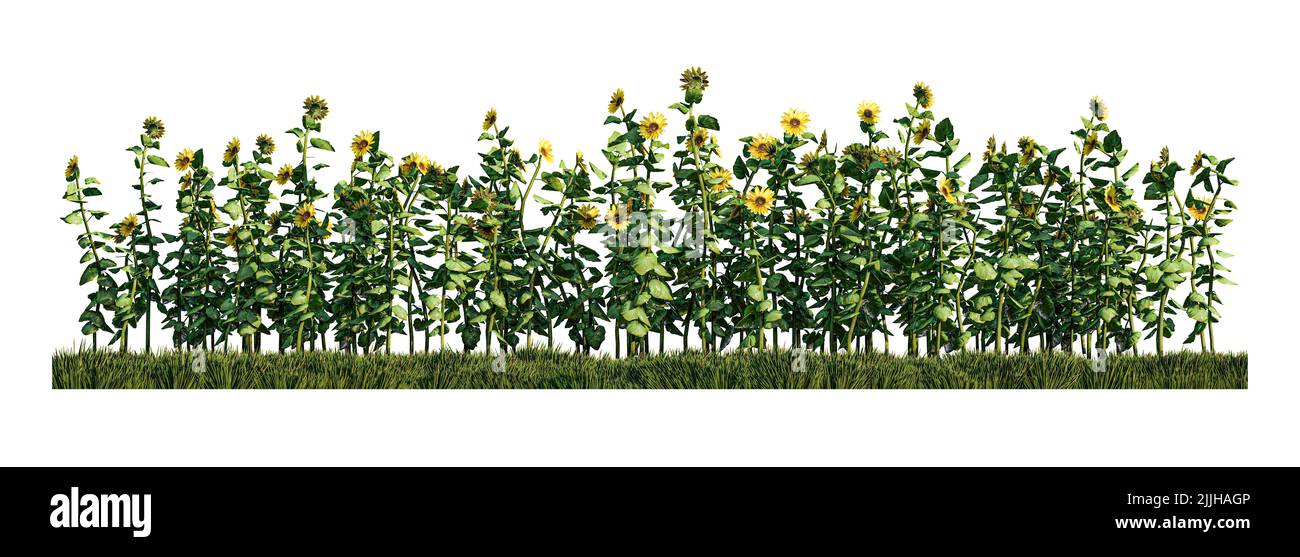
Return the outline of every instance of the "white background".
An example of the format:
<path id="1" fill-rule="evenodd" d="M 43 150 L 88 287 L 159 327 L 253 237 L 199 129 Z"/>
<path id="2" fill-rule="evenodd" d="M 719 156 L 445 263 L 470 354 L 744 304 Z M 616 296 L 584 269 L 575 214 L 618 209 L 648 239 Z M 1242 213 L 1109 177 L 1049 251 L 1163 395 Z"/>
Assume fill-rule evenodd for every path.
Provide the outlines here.
<path id="1" fill-rule="evenodd" d="M 0 463 L 37 465 L 686 464 L 1173 465 L 1300 464 L 1295 441 L 1297 372 L 1293 359 L 1295 266 L 1292 244 L 1296 181 L 1286 170 L 1296 156 L 1295 8 L 1285 3 L 1101 2 L 692 3 L 663 1 L 638 5 L 608 2 L 501 2 L 436 6 L 384 2 L 26 3 L 7 6 L 0 28 L 1 153 L 4 173 L 4 368 L 0 373 Z M 741 135 L 778 132 L 777 117 L 789 106 L 802 108 L 841 145 L 860 139 L 853 110 L 863 98 L 879 102 L 888 120 L 898 116 L 914 82 L 923 79 L 935 89 L 937 114 L 951 117 L 964 148 L 977 154 L 991 132 L 1010 143 L 1027 134 L 1050 146 L 1066 146 L 1091 95 L 1105 98 L 1133 162 L 1147 162 L 1166 144 L 1183 164 L 1197 150 L 1238 158 L 1229 172 L 1242 184 L 1228 195 L 1241 206 L 1223 241 L 1238 287 L 1224 289 L 1224 318 L 1216 330 L 1219 347 L 1252 353 L 1250 389 L 1236 392 L 61 392 L 50 390 L 49 354 L 78 340 L 77 316 L 83 304 L 74 228 L 58 220 L 72 207 L 62 199 L 64 163 L 76 152 L 85 174 L 105 182 L 104 206 L 116 217 L 137 208 L 129 153 L 144 115 L 157 115 L 167 123 L 162 152 L 169 160 L 180 147 L 205 148 L 213 158 L 233 135 L 249 150 L 257 133 L 271 133 L 279 143 L 277 163 L 291 157 L 292 141 L 281 132 L 296 125 L 303 97 L 319 93 L 331 103 L 324 134 L 341 152 L 357 129 L 381 129 L 386 151 L 421 151 L 447 166 L 475 167 L 479 124 L 485 109 L 495 106 L 525 152 L 545 136 L 566 159 L 578 148 L 595 157 L 611 129 L 601 125 L 610 91 L 625 88 L 629 106 L 668 114 L 672 133 L 681 130 L 681 116 L 665 107 L 680 98 L 677 75 L 692 64 L 706 68 L 712 80 L 703 107 L 722 121 L 724 154 L 734 158 Z M 175 175 L 163 170 L 155 201 L 170 209 Z M 329 188 L 345 168 L 340 155 L 320 183 Z"/>

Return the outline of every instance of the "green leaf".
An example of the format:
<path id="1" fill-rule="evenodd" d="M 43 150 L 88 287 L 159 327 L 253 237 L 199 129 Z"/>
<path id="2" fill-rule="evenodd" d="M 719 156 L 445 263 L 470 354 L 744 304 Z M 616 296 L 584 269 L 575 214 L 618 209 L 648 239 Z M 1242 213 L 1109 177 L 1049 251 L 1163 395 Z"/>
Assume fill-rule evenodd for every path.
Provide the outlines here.
<path id="1" fill-rule="evenodd" d="M 752 284 L 747 287 L 747 294 L 752 300 L 756 302 L 764 300 L 765 297 L 763 288 L 757 284 Z"/>
<path id="2" fill-rule="evenodd" d="M 652 296 L 658 299 L 668 301 L 672 301 L 672 296 L 671 291 L 667 285 L 658 279 L 651 279 L 648 285 Z"/>
<path id="3" fill-rule="evenodd" d="M 633 268 L 638 275 L 643 275 L 655 268 L 659 264 L 654 253 L 648 250 L 644 250 L 636 258 L 633 263 Z"/>
<path id="4" fill-rule="evenodd" d="M 327 151 L 333 152 L 334 150 L 333 146 L 327 141 L 323 139 L 315 137 L 311 137 L 310 142 L 311 146 L 320 149 Z"/>

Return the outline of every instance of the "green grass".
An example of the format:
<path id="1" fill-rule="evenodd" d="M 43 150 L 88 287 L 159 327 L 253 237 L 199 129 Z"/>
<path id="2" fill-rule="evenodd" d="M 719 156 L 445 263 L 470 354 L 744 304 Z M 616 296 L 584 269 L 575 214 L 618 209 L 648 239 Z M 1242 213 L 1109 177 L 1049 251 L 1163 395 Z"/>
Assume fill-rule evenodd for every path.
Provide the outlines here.
<path id="1" fill-rule="evenodd" d="M 52 384 L 55 389 L 389 389 L 408 388 L 435 389 L 883 389 L 1246 389 L 1248 360 L 1246 353 L 1210 354 L 1183 352 L 1166 355 L 1111 356 L 1105 373 L 1094 373 L 1085 358 L 1061 353 L 1041 353 L 1002 356 L 990 354 L 964 353 L 935 358 L 890 356 L 879 354 L 807 354 L 805 373 L 793 373 L 790 352 L 706 354 L 694 352 L 647 356 L 624 360 L 534 349 L 512 353 L 506 360 L 506 373 L 494 373 L 490 356 L 455 352 L 409 355 L 353 355 L 331 352 L 275 354 L 208 353 L 204 373 L 192 372 L 187 353 L 140 354 L 82 350 L 57 352 L 52 359 Z"/>

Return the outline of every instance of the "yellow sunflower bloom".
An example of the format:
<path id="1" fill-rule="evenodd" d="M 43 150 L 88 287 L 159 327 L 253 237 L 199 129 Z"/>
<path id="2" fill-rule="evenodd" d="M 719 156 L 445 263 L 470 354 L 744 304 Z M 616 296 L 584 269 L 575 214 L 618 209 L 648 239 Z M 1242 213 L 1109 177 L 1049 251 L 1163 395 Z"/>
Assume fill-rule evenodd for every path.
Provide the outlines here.
<path id="1" fill-rule="evenodd" d="M 662 134 L 667 125 L 666 117 L 662 114 L 657 112 L 652 112 L 640 121 L 640 132 L 643 137 L 650 140 L 655 140 Z"/>
<path id="2" fill-rule="evenodd" d="M 731 186 L 731 180 L 733 176 L 731 171 L 725 168 L 719 166 L 711 170 L 709 174 L 709 181 L 714 182 L 711 187 L 712 191 L 721 191 L 727 189 Z"/>
<path id="3" fill-rule="evenodd" d="M 956 189 L 956 185 L 949 176 L 945 176 L 940 180 L 939 189 L 939 193 L 950 203 L 955 204 L 959 202 L 955 196 Z"/>
<path id="4" fill-rule="evenodd" d="M 1121 207 L 1121 204 L 1118 191 L 1113 184 L 1105 190 L 1104 199 L 1107 205 L 1114 211 L 1120 211 Z"/>
<path id="5" fill-rule="evenodd" d="M 275 180 L 280 185 L 285 185 L 292 177 L 294 168 L 288 164 L 284 164 L 277 172 Z"/>
<path id="6" fill-rule="evenodd" d="M 754 187 L 745 197 L 745 206 L 753 213 L 761 215 L 767 215 L 771 209 L 775 199 L 775 193 L 771 190 L 765 187 Z"/>
<path id="7" fill-rule="evenodd" d="M 174 162 L 175 168 L 179 171 L 183 172 L 189 169 L 194 162 L 196 154 L 193 150 L 188 148 L 180 151 L 177 155 Z"/>
<path id="8" fill-rule="evenodd" d="M 418 153 L 410 153 L 403 159 L 399 169 L 402 174 L 409 174 L 413 172 L 417 172 L 421 174 L 428 174 L 433 166 L 432 161 L 422 154 Z"/>
<path id="9" fill-rule="evenodd" d="M 274 153 L 276 147 L 273 139 L 268 134 L 260 134 L 256 139 L 255 143 L 258 151 L 262 153 L 263 155 L 268 156 Z"/>
<path id="10" fill-rule="evenodd" d="M 232 138 L 228 143 L 223 154 L 223 160 L 227 163 L 232 163 L 236 161 L 240 150 L 240 142 L 238 138 Z"/>
<path id="11" fill-rule="evenodd" d="M 294 217 L 294 224 L 300 228 L 305 228 L 315 219 L 315 209 L 313 203 L 304 203 L 296 209 Z"/>
<path id="12" fill-rule="evenodd" d="M 758 160 L 766 160 L 772 158 L 776 152 L 777 148 L 777 139 L 767 134 L 760 134 L 751 138 L 748 147 L 751 157 Z"/>
<path id="13" fill-rule="evenodd" d="M 622 109 L 625 101 L 625 94 L 623 89 L 618 88 L 611 96 L 608 106 L 608 112 L 612 114 Z"/>
<path id="14" fill-rule="evenodd" d="M 579 223 L 583 230 L 589 230 L 596 226 L 601 213 L 600 209 L 587 203 L 576 210 L 579 216 Z"/>
<path id="15" fill-rule="evenodd" d="M 369 152 L 374 145 L 375 138 L 373 132 L 363 130 L 357 133 L 353 138 L 351 144 L 351 150 L 356 160 L 361 159 L 365 154 Z"/>
<path id="16" fill-rule="evenodd" d="M 630 216 L 624 207 L 618 205 L 614 205 L 608 208 L 606 215 L 606 220 L 607 224 L 616 230 L 622 230 L 626 229 L 629 223 Z"/>
<path id="17" fill-rule="evenodd" d="M 79 159 L 75 154 L 68 162 L 65 171 L 65 178 L 68 180 L 72 180 L 79 170 Z"/>
<path id="18" fill-rule="evenodd" d="M 547 139 L 540 139 L 538 145 L 538 154 L 548 163 L 554 163 L 554 153 L 552 144 Z"/>
<path id="19" fill-rule="evenodd" d="M 795 108 L 791 108 L 782 115 L 780 124 L 785 133 L 792 135 L 798 135 L 803 133 L 807 128 L 810 121 L 809 115 L 804 111 Z"/>
<path id="20" fill-rule="evenodd" d="M 482 130 L 486 131 L 493 128 L 496 125 L 498 116 L 495 108 L 490 108 L 485 115 L 482 125 Z"/>
<path id="21" fill-rule="evenodd" d="M 1205 221 L 1209 216 L 1211 212 L 1211 206 L 1212 200 L 1200 197 L 1198 197 L 1192 202 L 1188 203 L 1187 209 L 1196 221 Z"/>
<path id="22" fill-rule="evenodd" d="M 868 101 L 862 101 L 858 106 L 857 111 L 857 115 L 860 121 L 869 125 L 874 125 L 878 122 L 881 110 L 877 103 Z"/>

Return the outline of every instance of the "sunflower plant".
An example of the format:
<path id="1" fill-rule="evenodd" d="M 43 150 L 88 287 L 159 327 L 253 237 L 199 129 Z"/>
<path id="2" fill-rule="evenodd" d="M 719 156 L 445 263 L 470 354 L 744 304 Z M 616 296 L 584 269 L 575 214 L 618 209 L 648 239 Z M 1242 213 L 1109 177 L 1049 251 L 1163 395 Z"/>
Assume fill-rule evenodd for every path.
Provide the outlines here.
<path id="1" fill-rule="evenodd" d="M 106 216 L 109 212 L 89 208 L 90 199 L 102 195 L 98 180 L 93 177 L 82 177 L 79 159 L 75 154 L 68 162 L 65 171 L 66 188 L 63 200 L 75 203 L 77 208 L 61 218 L 65 223 L 81 226 L 81 231 L 77 238 L 78 246 L 84 250 L 80 260 L 84 266 L 79 284 L 94 283 L 95 288 L 87 297 L 89 302 L 80 315 L 81 329 L 83 335 L 91 336 L 92 349 L 99 349 L 98 332 L 113 332 L 103 312 L 104 307 L 113 307 L 118 287 L 112 276 L 115 264 L 111 258 L 114 251 L 107 241 L 111 236 L 92 228 L 92 224 Z"/>

